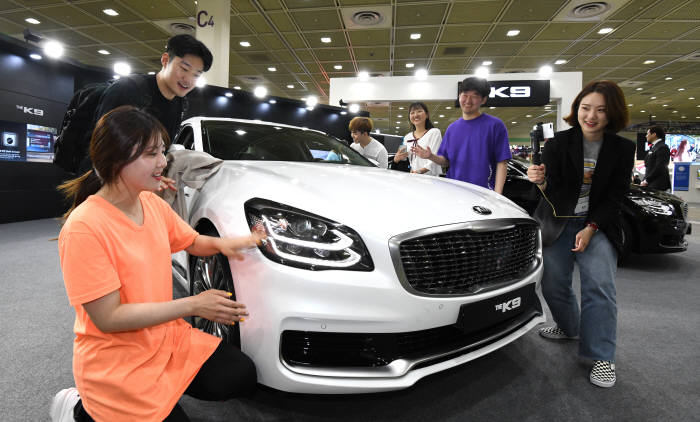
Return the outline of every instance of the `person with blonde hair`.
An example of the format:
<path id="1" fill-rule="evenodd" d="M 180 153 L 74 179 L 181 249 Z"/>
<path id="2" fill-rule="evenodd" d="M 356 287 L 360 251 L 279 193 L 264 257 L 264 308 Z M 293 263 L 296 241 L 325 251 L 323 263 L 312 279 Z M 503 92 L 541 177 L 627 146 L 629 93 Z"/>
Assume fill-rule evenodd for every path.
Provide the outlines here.
<path id="1" fill-rule="evenodd" d="M 353 141 L 350 147 L 382 168 L 388 169 L 388 154 L 383 144 L 370 136 L 374 127 L 373 122 L 370 118 L 358 116 L 352 119 L 349 124 L 349 128 Z"/>

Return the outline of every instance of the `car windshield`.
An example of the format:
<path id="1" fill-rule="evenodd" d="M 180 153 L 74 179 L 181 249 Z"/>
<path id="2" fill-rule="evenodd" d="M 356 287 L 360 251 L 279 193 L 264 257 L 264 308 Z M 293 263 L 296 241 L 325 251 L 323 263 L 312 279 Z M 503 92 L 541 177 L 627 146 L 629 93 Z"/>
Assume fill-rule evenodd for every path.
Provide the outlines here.
<path id="1" fill-rule="evenodd" d="M 364 166 L 375 166 L 371 162 L 342 142 L 329 136 L 314 131 L 267 124 L 261 124 L 246 122 L 224 121 L 202 121 L 203 146 L 205 151 L 214 156 L 226 160 L 252 160 L 275 161 L 314 162 L 357 165 Z"/>

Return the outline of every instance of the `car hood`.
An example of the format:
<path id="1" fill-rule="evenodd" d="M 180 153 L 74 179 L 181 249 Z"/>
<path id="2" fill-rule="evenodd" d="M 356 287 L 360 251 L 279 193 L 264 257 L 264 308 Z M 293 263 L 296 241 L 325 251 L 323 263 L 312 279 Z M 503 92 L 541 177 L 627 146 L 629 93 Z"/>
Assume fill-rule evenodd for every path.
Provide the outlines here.
<path id="1" fill-rule="evenodd" d="M 437 177 L 418 175 L 370 167 L 336 164 L 259 161 L 226 161 L 216 175 L 207 182 L 203 191 L 203 195 L 218 197 L 217 204 L 222 200 L 236 202 L 235 207 L 252 198 L 261 198 L 281 203 L 304 210 L 352 227 L 374 226 L 372 232 L 400 233 L 421 228 L 479 220 L 506 218 L 530 218 L 523 210 L 505 197 L 483 188 L 467 183 Z M 486 215 L 479 214 L 473 207 L 483 207 L 492 212 Z"/>
<path id="2" fill-rule="evenodd" d="M 640 187 L 639 185 L 631 184 L 629 191 L 628 196 L 632 196 L 645 198 L 649 198 L 678 205 L 684 202 L 683 199 L 675 195 L 662 191 L 645 188 Z"/>

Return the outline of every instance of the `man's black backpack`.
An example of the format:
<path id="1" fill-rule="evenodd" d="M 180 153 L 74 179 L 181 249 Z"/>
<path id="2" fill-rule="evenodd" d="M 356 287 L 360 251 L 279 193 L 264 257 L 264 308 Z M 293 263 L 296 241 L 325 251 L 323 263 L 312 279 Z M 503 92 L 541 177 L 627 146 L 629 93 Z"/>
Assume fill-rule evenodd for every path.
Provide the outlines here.
<path id="1" fill-rule="evenodd" d="M 103 94 L 116 80 L 111 80 L 106 82 L 90 84 L 76 92 L 72 98 L 63 119 L 58 137 L 55 143 L 54 163 L 70 173 L 77 174 L 80 169 L 82 161 L 88 156 L 88 149 L 91 136 L 99 116 L 94 116 Z M 150 105 L 151 99 L 145 78 L 133 78 L 139 85 L 144 94 L 140 99 L 138 106 L 144 108 Z"/>

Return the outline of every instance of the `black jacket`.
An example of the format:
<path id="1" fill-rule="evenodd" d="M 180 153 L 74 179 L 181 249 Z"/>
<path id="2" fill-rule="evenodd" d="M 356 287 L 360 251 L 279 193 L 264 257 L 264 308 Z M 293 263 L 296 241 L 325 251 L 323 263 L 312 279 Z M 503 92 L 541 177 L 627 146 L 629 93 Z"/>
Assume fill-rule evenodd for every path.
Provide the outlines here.
<path id="1" fill-rule="evenodd" d="M 661 140 L 654 145 L 648 152 L 644 160 L 646 169 L 645 178 L 648 188 L 660 190 L 666 190 L 671 188 L 670 175 L 669 177 L 668 165 L 670 161 L 670 148 Z"/>
<path id="2" fill-rule="evenodd" d="M 547 184 L 544 193 L 546 199 L 541 200 L 536 213 L 542 215 L 546 212 L 548 218 L 542 223 L 543 239 L 549 235 L 555 239 L 560 235 L 568 219 L 556 217 L 573 215 L 583 181 L 583 134 L 579 127 L 555 133 L 554 139 L 548 140 L 543 150 L 542 162 L 546 165 L 545 173 Z M 589 196 L 589 208 L 586 220 L 597 224 L 599 228 L 618 249 L 621 241 L 620 225 L 621 202 L 629 187 L 634 161 L 635 144 L 629 140 L 611 133 L 605 133 L 596 163 Z"/>

